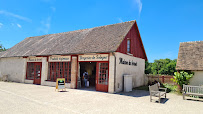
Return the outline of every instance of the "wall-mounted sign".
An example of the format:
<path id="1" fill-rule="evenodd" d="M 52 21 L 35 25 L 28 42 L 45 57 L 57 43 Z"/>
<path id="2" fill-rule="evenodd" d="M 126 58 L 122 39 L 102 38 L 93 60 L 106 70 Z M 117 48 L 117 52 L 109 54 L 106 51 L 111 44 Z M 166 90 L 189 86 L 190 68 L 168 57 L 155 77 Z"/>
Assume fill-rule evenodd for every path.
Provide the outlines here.
<path id="1" fill-rule="evenodd" d="M 42 62 L 42 57 L 28 57 L 27 60 L 27 62 Z"/>
<path id="2" fill-rule="evenodd" d="M 137 62 L 135 62 L 132 60 L 128 60 L 128 61 L 120 57 L 119 60 L 119 64 L 129 65 L 136 66 L 137 66 Z"/>
<path id="3" fill-rule="evenodd" d="M 71 61 L 71 56 L 50 56 L 49 58 L 49 62 L 60 62 Z"/>
<path id="4" fill-rule="evenodd" d="M 79 55 L 78 57 L 78 61 L 108 61 L 108 54 L 98 54 L 94 55 Z"/>
<path id="5" fill-rule="evenodd" d="M 65 78 L 57 78 L 56 85 L 56 89 L 59 89 L 57 90 L 61 89 L 63 89 L 61 90 L 65 89 Z"/>

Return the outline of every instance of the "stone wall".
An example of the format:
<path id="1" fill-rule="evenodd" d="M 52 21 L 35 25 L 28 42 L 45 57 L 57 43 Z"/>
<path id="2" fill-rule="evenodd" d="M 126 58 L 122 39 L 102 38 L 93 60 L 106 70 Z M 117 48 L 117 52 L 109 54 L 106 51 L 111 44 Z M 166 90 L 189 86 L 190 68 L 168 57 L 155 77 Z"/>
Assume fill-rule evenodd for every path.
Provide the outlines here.
<path id="1" fill-rule="evenodd" d="M 9 58 L 0 58 L 0 77 L 2 77 L 4 75 L 8 75 L 8 80 L 11 81 L 24 83 L 25 78 L 26 74 L 26 67 L 27 63 L 26 62 L 26 58 L 18 57 L 13 57 Z"/>

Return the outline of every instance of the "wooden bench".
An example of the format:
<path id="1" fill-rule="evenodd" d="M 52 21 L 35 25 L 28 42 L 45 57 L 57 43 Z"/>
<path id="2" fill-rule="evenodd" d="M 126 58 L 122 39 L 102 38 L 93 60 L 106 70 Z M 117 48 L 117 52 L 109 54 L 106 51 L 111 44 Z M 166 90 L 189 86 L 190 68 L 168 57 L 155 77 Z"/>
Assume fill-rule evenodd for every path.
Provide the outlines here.
<path id="1" fill-rule="evenodd" d="M 203 96 L 203 86 L 197 86 L 187 85 L 183 85 L 183 100 L 185 100 L 185 96 L 188 95 L 199 96 Z"/>
<path id="2" fill-rule="evenodd" d="M 164 94 L 166 99 L 166 92 L 167 88 L 161 88 L 159 83 L 157 83 L 151 86 L 149 86 L 150 98 L 150 102 L 152 102 L 152 96 L 157 97 L 159 97 L 159 104 L 160 102 L 161 96 L 164 96 Z M 160 90 L 164 90 L 165 91 L 160 91 Z"/>

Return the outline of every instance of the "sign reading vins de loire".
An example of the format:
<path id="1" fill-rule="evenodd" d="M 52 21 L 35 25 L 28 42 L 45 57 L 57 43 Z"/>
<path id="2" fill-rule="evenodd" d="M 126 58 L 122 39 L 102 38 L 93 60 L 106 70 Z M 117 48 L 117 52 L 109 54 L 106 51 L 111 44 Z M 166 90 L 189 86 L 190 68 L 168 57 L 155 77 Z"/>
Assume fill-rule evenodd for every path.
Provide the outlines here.
<path id="1" fill-rule="evenodd" d="M 65 61 L 70 61 L 71 59 L 71 57 L 69 56 L 50 56 L 49 58 L 49 62 L 59 62 L 62 61 L 60 62 Z"/>
<path id="2" fill-rule="evenodd" d="M 119 60 L 119 64 L 129 65 L 136 66 L 137 66 L 137 62 L 135 62 L 132 60 L 127 61 L 124 59 L 120 57 Z"/>
<path id="3" fill-rule="evenodd" d="M 108 61 L 108 54 L 98 54 L 94 55 L 79 55 L 78 60 L 79 61 Z"/>
<path id="4" fill-rule="evenodd" d="M 42 62 L 42 57 L 28 57 L 27 60 L 27 62 Z"/>

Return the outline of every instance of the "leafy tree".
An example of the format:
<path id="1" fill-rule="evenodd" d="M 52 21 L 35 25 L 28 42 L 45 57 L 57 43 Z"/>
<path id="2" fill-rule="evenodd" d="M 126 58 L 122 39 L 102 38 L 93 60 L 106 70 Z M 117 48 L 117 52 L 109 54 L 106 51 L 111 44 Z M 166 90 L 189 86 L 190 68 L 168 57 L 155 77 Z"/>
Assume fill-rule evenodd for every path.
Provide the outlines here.
<path id="1" fill-rule="evenodd" d="M 152 63 L 146 62 L 145 65 L 145 69 L 146 67 L 145 72 L 147 74 L 151 74 L 155 75 L 159 74 L 168 75 L 173 75 L 176 71 L 175 67 L 176 69 L 176 64 L 177 60 L 176 59 L 172 60 L 171 60 L 167 58 L 165 59 L 154 60 L 154 62 Z"/>
<path id="2" fill-rule="evenodd" d="M 183 84 L 187 84 L 185 85 L 189 84 L 190 77 L 191 78 L 192 78 L 194 74 L 195 73 L 190 73 L 182 71 L 179 73 L 180 72 L 175 72 L 174 75 L 176 76 L 172 76 L 175 78 L 173 79 L 174 78 L 170 79 L 176 83 L 181 86 L 182 89 L 183 85 Z"/>
<path id="3" fill-rule="evenodd" d="M 1 43 L 0 46 L 0 52 L 5 51 L 7 50 L 2 46 L 2 45 Z"/>
<path id="4" fill-rule="evenodd" d="M 145 63 L 145 72 L 146 74 L 150 74 L 151 73 L 151 69 L 152 63 L 149 63 L 147 60 Z"/>

